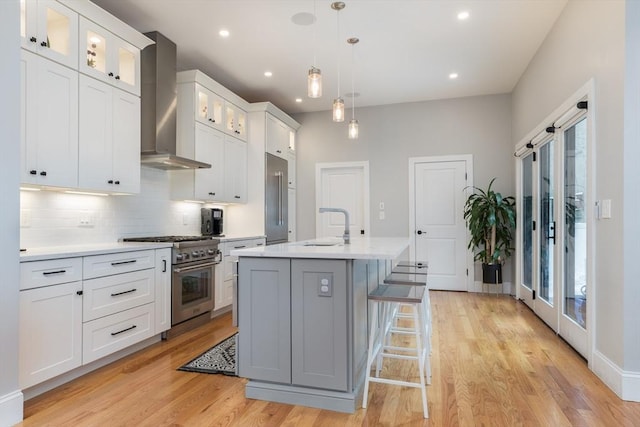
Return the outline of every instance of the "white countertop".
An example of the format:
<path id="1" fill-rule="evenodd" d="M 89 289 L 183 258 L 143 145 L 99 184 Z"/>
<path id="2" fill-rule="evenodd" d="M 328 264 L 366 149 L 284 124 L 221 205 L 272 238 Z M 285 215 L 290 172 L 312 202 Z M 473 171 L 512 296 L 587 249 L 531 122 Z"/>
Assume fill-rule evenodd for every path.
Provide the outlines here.
<path id="1" fill-rule="evenodd" d="M 327 238 L 280 244 L 243 249 L 232 250 L 229 255 L 243 257 L 303 258 L 326 259 L 394 259 L 398 257 L 408 248 L 410 241 L 408 237 L 389 238 L 383 237 L 367 237 L 363 238 L 353 237 L 349 245 L 344 245 L 341 238 Z M 316 246 L 308 244 L 316 244 Z"/>
<path id="2" fill-rule="evenodd" d="M 75 257 L 82 256 L 99 255 L 111 253 L 135 251 L 140 250 L 168 248 L 172 248 L 172 243 L 140 242 L 114 242 L 112 243 L 106 243 L 79 245 L 73 245 L 29 248 L 25 251 L 20 252 L 20 262 L 34 261 Z"/>
<path id="3" fill-rule="evenodd" d="M 242 236 L 231 235 L 225 235 L 224 237 L 220 237 L 220 241 L 223 242 L 227 242 L 241 240 L 250 240 L 264 238 L 267 236 L 263 235 Z"/>

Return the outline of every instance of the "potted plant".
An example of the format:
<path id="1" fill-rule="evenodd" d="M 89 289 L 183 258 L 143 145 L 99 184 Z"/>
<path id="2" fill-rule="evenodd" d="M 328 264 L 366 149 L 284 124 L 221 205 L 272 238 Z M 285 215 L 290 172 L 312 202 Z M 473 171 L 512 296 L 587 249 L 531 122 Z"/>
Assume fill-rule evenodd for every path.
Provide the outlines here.
<path id="1" fill-rule="evenodd" d="M 504 197 L 501 193 L 492 190 L 492 186 L 496 178 L 492 178 L 486 191 L 477 187 L 472 187 L 475 191 L 466 200 L 464 208 L 464 215 L 470 234 L 468 248 L 473 250 L 480 249 L 475 253 L 474 260 L 482 260 L 483 283 L 502 283 L 502 265 L 505 259 L 509 257 L 513 249 L 512 245 L 516 223 L 515 199 L 511 196 Z"/>

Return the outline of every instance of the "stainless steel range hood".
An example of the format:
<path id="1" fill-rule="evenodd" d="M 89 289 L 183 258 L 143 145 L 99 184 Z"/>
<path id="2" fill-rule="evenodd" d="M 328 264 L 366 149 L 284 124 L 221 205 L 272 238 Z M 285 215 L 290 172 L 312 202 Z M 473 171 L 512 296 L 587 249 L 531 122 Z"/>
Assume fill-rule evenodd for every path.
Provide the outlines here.
<path id="1" fill-rule="evenodd" d="M 176 75 L 177 53 L 176 44 L 158 32 L 150 32 L 144 34 L 156 42 L 146 47 L 141 53 L 141 165 L 168 170 L 211 168 L 210 164 L 178 156 L 176 150 L 176 122 L 177 92 Z"/>

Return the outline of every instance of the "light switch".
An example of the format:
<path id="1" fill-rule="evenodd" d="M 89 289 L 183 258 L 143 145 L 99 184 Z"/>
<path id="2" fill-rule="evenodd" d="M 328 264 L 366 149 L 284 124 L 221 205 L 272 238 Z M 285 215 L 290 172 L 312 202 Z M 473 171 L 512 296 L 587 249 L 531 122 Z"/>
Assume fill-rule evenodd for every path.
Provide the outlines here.
<path id="1" fill-rule="evenodd" d="M 379 205 L 379 210 L 383 210 L 385 209 L 385 205 L 384 202 L 380 202 Z"/>
<path id="2" fill-rule="evenodd" d="M 601 202 L 601 218 L 606 219 L 610 219 L 611 217 L 611 200 L 609 199 L 603 199 Z"/>

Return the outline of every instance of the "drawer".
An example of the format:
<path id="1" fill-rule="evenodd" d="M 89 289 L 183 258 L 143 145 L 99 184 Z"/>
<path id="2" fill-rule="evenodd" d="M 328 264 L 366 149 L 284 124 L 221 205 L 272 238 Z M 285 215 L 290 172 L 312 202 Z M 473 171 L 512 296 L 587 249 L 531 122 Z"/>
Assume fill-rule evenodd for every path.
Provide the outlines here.
<path id="1" fill-rule="evenodd" d="M 83 258 L 83 278 L 87 279 L 146 269 L 155 267 L 155 250 L 143 250 L 139 251 L 123 252 L 111 254 L 89 256 Z"/>
<path id="2" fill-rule="evenodd" d="M 154 304 L 149 304 L 134 308 L 116 314 L 91 321 L 83 324 L 83 364 L 87 364 L 153 336 L 154 314 Z"/>
<path id="3" fill-rule="evenodd" d="M 264 245 L 264 238 L 257 239 L 250 239 L 240 240 L 234 241 L 224 242 L 222 250 L 224 256 L 228 256 L 231 250 L 248 248 L 252 248 L 257 246 Z"/>
<path id="4" fill-rule="evenodd" d="M 23 290 L 58 284 L 73 282 L 82 280 L 82 258 L 69 258 L 39 261 L 24 262 L 20 264 L 21 271 L 20 282 L 20 289 Z"/>
<path id="5" fill-rule="evenodd" d="M 155 297 L 154 286 L 155 270 L 148 269 L 133 272 L 91 279 L 83 281 L 83 318 L 85 322 L 109 315 L 135 307 L 153 302 Z"/>

